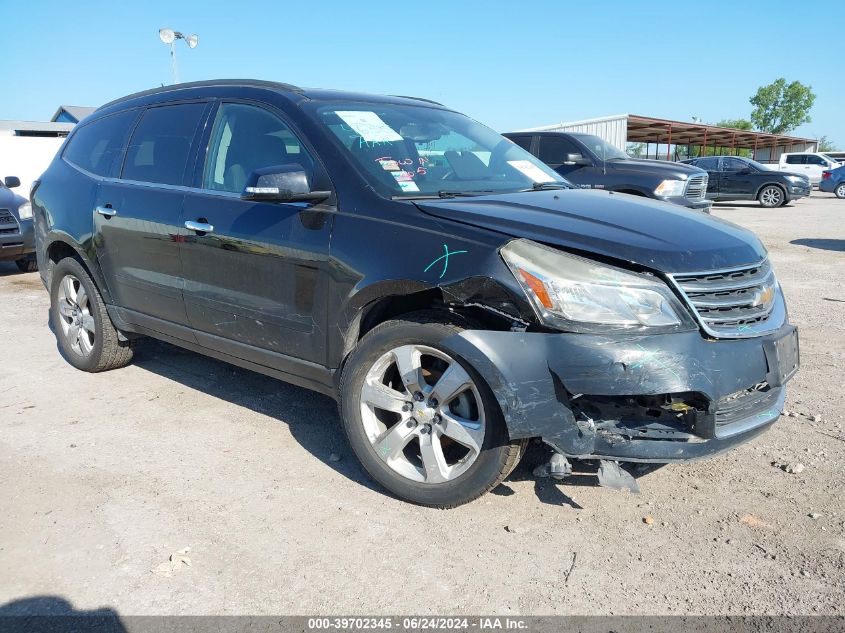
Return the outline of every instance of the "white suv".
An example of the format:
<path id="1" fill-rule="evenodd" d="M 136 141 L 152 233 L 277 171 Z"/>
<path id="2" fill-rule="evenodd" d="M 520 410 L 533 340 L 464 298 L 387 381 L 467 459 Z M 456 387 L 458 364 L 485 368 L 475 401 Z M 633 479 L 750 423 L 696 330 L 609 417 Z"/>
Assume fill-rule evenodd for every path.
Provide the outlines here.
<path id="1" fill-rule="evenodd" d="M 813 185 L 818 185 L 822 178 L 822 171 L 833 169 L 842 165 L 842 163 L 835 162 L 825 155 L 818 153 L 786 153 L 781 155 L 778 167 L 779 171 L 786 171 L 806 175 L 810 180 Z"/>

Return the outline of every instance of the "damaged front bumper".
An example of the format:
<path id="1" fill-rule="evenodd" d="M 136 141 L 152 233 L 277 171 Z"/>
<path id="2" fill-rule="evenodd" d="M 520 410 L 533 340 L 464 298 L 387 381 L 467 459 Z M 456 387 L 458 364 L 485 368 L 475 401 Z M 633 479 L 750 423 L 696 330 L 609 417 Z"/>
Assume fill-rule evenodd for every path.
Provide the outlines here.
<path id="1" fill-rule="evenodd" d="M 779 417 L 785 398 L 784 385 L 798 369 L 797 329 L 785 323 L 778 331 L 762 337 L 730 340 L 705 339 L 698 331 L 619 337 L 585 334 L 467 330 L 443 342 L 444 346 L 467 360 L 480 372 L 497 396 L 512 438 L 539 437 L 567 457 L 642 462 L 666 462 L 695 459 L 725 451 L 761 433 Z"/>

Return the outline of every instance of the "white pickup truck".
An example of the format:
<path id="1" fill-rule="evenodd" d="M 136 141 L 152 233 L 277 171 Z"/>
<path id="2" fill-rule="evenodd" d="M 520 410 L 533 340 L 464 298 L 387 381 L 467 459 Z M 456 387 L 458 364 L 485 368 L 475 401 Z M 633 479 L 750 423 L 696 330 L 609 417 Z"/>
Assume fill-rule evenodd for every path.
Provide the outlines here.
<path id="1" fill-rule="evenodd" d="M 806 175 L 810 180 L 811 184 L 816 185 L 822 180 L 822 171 L 833 169 L 844 165 L 840 162 L 837 162 L 827 155 L 820 153 L 801 152 L 803 153 L 785 153 L 781 155 L 778 163 L 768 163 L 764 165 L 769 169 L 777 171 L 785 171 L 797 174 Z"/>

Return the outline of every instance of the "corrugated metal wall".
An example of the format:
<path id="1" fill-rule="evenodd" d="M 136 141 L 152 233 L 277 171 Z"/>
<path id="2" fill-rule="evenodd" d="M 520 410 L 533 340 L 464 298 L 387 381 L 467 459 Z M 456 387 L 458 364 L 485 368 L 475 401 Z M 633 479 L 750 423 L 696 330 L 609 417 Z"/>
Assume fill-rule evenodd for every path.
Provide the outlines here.
<path id="1" fill-rule="evenodd" d="M 611 118 L 598 119 L 579 122 L 571 124 L 562 123 L 558 125 L 550 126 L 545 126 L 541 128 L 534 128 L 534 130 L 542 130 L 568 132 L 576 132 L 593 134 L 605 140 L 625 152 L 627 145 L 627 124 L 628 120 L 627 116 L 620 116 Z"/>

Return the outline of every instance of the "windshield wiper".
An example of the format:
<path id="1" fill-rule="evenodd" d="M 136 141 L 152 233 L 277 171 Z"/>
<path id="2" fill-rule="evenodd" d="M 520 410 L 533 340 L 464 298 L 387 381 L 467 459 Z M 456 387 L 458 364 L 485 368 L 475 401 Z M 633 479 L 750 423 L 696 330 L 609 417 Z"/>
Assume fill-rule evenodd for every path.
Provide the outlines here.
<path id="1" fill-rule="evenodd" d="M 442 190 L 437 192 L 437 196 L 440 198 L 465 197 L 470 197 L 492 193 L 492 190 L 461 191 Z"/>
<path id="2" fill-rule="evenodd" d="M 563 183 L 557 182 L 535 182 L 530 189 L 522 189 L 517 192 L 539 191 L 548 190 L 554 190 L 565 189 L 570 188 Z"/>

